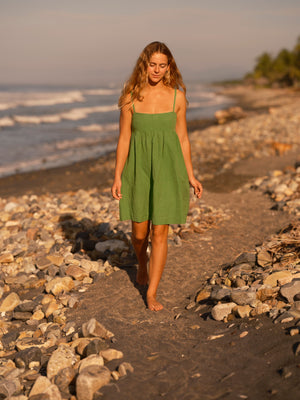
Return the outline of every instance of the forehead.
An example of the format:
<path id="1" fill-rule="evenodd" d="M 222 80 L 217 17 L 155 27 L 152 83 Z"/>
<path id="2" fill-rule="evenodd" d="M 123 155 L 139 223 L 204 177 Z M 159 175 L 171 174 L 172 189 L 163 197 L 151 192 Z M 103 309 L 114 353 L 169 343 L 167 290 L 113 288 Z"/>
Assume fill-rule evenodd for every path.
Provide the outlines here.
<path id="1" fill-rule="evenodd" d="M 152 56 L 151 56 L 149 61 L 155 63 L 160 64 L 164 63 L 168 63 L 168 59 L 166 55 L 161 53 L 156 53 L 158 52 L 154 53 L 153 52 Z"/>

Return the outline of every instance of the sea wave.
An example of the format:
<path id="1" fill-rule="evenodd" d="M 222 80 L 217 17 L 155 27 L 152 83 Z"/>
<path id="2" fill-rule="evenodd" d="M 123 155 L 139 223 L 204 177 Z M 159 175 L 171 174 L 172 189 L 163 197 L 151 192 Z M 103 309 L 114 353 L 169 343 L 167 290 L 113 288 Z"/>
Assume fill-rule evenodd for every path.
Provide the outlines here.
<path id="1" fill-rule="evenodd" d="M 77 128 L 79 130 L 85 132 L 101 132 L 105 131 L 106 132 L 118 130 L 119 124 L 117 123 L 113 123 L 111 124 L 101 124 L 103 125 L 97 124 L 93 124 L 81 126 Z"/>
<path id="2" fill-rule="evenodd" d="M 84 102 L 86 100 L 81 91 L 71 91 L 69 92 L 27 92 L 0 92 L 0 111 L 11 109 L 21 106 L 25 107 L 40 106 L 50 106 L 58 104 L 65 104 L 77 102 Z"/>
<path id="3" fill-rule="evenodd" d="M 65 112 L 55 114 L 43 115 L 15 115 L 11 118 L 16 122 L 20 124 L 32 124 L 51 123 L 55 123 L 59 122 L 63 120 L 71 120 L 75 121 L 87 118 L 89 114 L 96 113 L 105 113 L 114 111 L 118 109 L 117 105 L 107 105 L 102 106 L 86 107 L 79 108 L 75 108 Z"/>
<path id="4" fill-rule="evenodd" d="M 101 156 L 116 149 L 116 143 L 110 143 L 106 144 L 100 143 L 99 145 L 90 147 L 81 148 L 83 147 L 68 149 L 64 151 L 59 151 L 58 153 L 40 157 L 34 159 L 12 163 L 4 166 L 0 166 L 0 177 L 8 176 L 13 174 L 43 169 L 47 169 L 56 167 L 61 166 L 69 165 L 76 162 L 92 158 Z"/>
<path id="5" fill-rule="evenodd" d="M 100 96 L 111 95 L 118 94 L 120 93 L 120 89 L 91 89 L 87 90 L 83 90 L 83 94 L 90 95 L 102 95 Z"/>

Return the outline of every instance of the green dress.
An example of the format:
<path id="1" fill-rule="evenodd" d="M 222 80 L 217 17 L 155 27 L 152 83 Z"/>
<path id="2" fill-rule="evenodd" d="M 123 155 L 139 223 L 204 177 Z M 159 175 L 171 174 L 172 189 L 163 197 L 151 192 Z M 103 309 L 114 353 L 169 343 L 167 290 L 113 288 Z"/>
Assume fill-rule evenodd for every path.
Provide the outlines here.
<path id="1" fill-rule="evenodd" d="M 153 114 L 136 112 L 133 103 L 132 130 L 129 152 L 122 174 L 122 185 L 121 189 L 122 197 L 119 204 L 120 208 L 120 220 L 131 220 L 139 223 L 150 219 L 154 225 L 169 224 L 185 224 L 189 206 L 189 181 L 179 139 L 176 132 L 176 121 L 177 115 L 175 111 L 176 90 L 175 88 L 173 111 L 164 113 L 157 113 Z"/>

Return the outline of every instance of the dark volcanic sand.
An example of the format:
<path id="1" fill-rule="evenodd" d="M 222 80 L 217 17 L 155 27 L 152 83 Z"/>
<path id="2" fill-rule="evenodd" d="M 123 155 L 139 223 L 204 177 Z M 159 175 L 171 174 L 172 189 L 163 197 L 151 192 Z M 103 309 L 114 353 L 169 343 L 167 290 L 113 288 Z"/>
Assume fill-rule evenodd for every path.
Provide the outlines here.
<path id="1" fill-rule="evenodd" d="M 78 326 L 93 316 L 115 333 L 117 342 L 112 346 L 124 352 L 126 361 L 131 362 L 135 369 L 133 374 L 101 390 L 104 399 L 199 399 L 203 400 L 216 399 L 299 399 L 300 387 L 300 357 L 295 357 L 292 350 L 298 338 L 288 335 L 287 325 L 275 324 L 266 316 L 251 319 L 235 320 L 233 326 L 201 317 L 192 310 L 185 310 L 203 281 L 212 275 L 219 265 L 233 260 L 241 252 L 253 249 L 269 235 L 273 234 L 291 220 L 291 216 L 281 212 L 269 210 L 273 204 L 271 200 L 259 192 L 229 192 L 225 181 L 223 193 L 220 186 L 217 193 L 206 191 L 203 198 L 209 204 L 216 207 L 221 206 L 231 211 L 232 218 L 202 235 L 192 234 L 183 241 L 182 247 L 170 246 L 167 264 L 157 295 L 166 308 L 160 313 L 154 313 L 146 309 L 141 292 L 133 285 L 136 268 L 125 268 L 98 282 L 82 295 L 79 308 L 70 311 L 68 318 L 77 321 Z M 260 176 L 262 160 L 255 171 L 256 160 L 247 160 L 247 164 L 253 175 Z M 279 372 L 285 366 L 293 373 L 289 378 L 283 378 Z M 283 158 L 271 157 L 274 167 L 282 168 Z M 244 166 L 242 161 L 235 169 L 235 173 L 245 177 Z M 225 334 L 216 340 L 208 340 L 209 335 Z M 249 334 L 243 338 L 238 336 L 245 331 Z M 293 163 L 290 155 L 287 165 Z"/>

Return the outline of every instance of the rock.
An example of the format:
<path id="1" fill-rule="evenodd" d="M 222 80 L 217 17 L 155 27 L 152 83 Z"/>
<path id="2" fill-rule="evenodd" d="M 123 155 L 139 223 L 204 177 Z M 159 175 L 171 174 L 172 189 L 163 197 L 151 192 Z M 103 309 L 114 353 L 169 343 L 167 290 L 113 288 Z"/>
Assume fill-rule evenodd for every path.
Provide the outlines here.
<path id="1" fill-rule="evenodd" d="M 257 256 L 255 252 L 243 252 L 235 259 L 234 263 L 235 265 L 242 264 L 250 264 L 255 265 Z"/>
<path id="2" fill-rule="evenodd" d="M 241 277 L 242 273 L 250 273 L 252 270 L 252 265 L 247 263 L 242 263 L 244 264 L 239 264 L 231 268 L 231 269 L 228 275 L 229 279 L 231 279 L 232 280 L 238 278 L 236 277 Z"/>
<path id="3" fill-rule="evenodd" d="M 76 396 L 78 400 L 93 400 L 93 394 L 103 386 L 109 383 L 111 376 L 109 369 L 104 366 L 89 366 L 82 370 L 78 377 L 76 381 Z"/>
<path id="4" fill-rule="evenodd" d="M 289 303 L 292 303 L 294 300 L 294 296 L 295 296 L 300 293 L 300 279 L 296 279 L 291 282 L 285 285 L 280 288 L 280 294 L 285 298 L 286 298 Z"/>
<path id="5" fill-rule="evenodd" d="M 256 293 L 256 298 L 262 302 L 273 298 L 276 297 L 276 296 L 278 292 L 277 288 L 261 288 L 263 289 L 259 289 Z"/>
<path id="6" fill-rule="evenodd" d="M 82 325 L 82 332 L 84 337 L 90 337 L 97 336 L 103 339 L 108 339 L 114 336 L 114 334 L 109 331 L 101 324 L 93 318 L 87 322 Z"/>
<path id="7" fill-rule="evenodd" d="M 110 361 L 114 359 L 118 359 L 123 358 L 123 354 L 122 352 L 115 349 L 108 349 L 101 351 L 100 354 L 103 358 L 106 361 Z"/>
<path id="8" fill-rule="evenodd" d="M 75 279 L 76 280 L 81 281 L 85 278 L 89 276 L 89 275 L 85 270 L 78 266 L 74 265 L 69 265 L 66 271 L 66 275 L 68 275 Z"/>
<path id="9" fill-rule="evenodd" d="M 118 368 L 118 372 L 120 376 L 120 377 L 125 376 L 127 375 L 127 371 L 131 372 L 132 374 L 134 371 L 134 369 L 131 364 L 127 362 L 124 362 L 120 364 Z"/>
<path id="10" fill-rule="evenodd" d="M 71 348 L 67 347 L 64 345 L 60 345 L 57 350 L 54 351 L 51 356 L 48 362 L 47 367 L 47 376 L 50 380 L 58 374 L 60 370 L 61 370 L 68 367 L 72 367 L 76 362 L 76 357 L 73 350 Z"/>
<path id="11" fill-rule="evenodd" d="M 55 296 L 63 292 L 68 292 L 73 289 L 74 289 L 74 282 L 71 277 L 66 277 L 60 278 L 62 277 L 57 277 L 52 280 L 46 284 L 46 292 L 54 294 Z"/>
<path id="12" fill-rule="evenodd" d="M 17 293 L 11 292 L 2 302 L 0 308 L 0 312 L 4 312 L 13 311 L 21 302 L 21 301 Z"/>
<path id="13" fill-rule="evenodd" d="M 233 309 L 237 304 L 232 302 L 228 303 L 218 304 L 214 306 L 211 312 L 212 317 L 216 320 L 219 321 L 223 320 L 226 317 L 230 314 Z"/>
<path id="14" fill-rule="evenodd" d="M 47 256 L 41 256 L 36 259 L 36 265 L 39 270 L 46 270 L 52 263 Z"/>
<path id="15" fill-rule="evenodd" d="M 58 267 L 59 267 L 63 264 L 64 260 L 64 258 L 62 256 L 58 255 L 53 255 L 49 254 L 48 256 L 47 254 L 47 258 L 51 263 L 52 264 L 53 264 Z"/>
<path id="16" fill-rule="evenodd" d="M 260 250 L 257 255 L 257 262 L 261 267 L 266 268 L 272 265 L 272 257 L 270 253 L 264 248 Z"/>
<path id="17" fill-rule="evenodd" d="M 24 300 L 23 302 L 18 305 L 15 309 L 15 312 L 33 312 L 37 305 L 38 304 L 34 301 L 30 300 Z"/>
<path id="18" fill-rule="evenodd" d="M 11 253 L 5 252 L 7 253 L 2 253 L 0 256 L 0 263 L 12 263 L 14 261 L 14 257 Z"/>
<path id="19" fill-rule="evenodd" d="M 51 386 L 51 382 L 48 378 L 43 376 L 39 376 L 32 387 L 30 392 L 29 397 L 31 397 L 38 394 L 44 393 L 47 389 L 47 388 Z"/>
<path id="20" fill-rule="evenodd" d="M 56 375 L 54 379 L 54 383 L 59 389 L 62 393 L 69 393 L 69 388 L 71 384 L 75 384 L 76 371 L 71 367 L 66 367 L 59 371 L 59 374 Z"/>
<path id="21" fill-rule="evenodd" d="M 12 396 L 17 393 L 21 390 L 21 385 L 19 379 L 4 379 L 0 380 L 0 398 L 4 399 L 8 399 Z"/>
<path id="22" fill-rule="evenodd" d="M 210 296 L 211 291 L 206 289 L 204 289 L 198 292 L 195 300 L 196 302 L 200 302 L 204 300 L 207 300 Z"/>
<path id="23" fill-rule="evenodd" d="M 229 288 L 225 288 L 217 286 L 214 286 L 210 294 L 210 299 L 216 301 L 225 300 L 230 299 L 231 291 L 231 289 Z"/>
<path id="24" fill-rule="evenodd" d="M 121 240 L 113 239 L 111 240 L 107 240 L 102 242 L 98 242 L 95 247 L 95 248 L 99 253 L 103 253 L 108 250 L 108 251 L 113 252 L 121 253 L 123 251 L 128 248 L 128 245 L 124 242 Z"/>
<path id="25" fill-rule="evenodd" d="M 291 271 L 285 270 L 281 271 L 275 272 L 267 276 L 263 281 L 265 285 L 268 285 L 272 287 L 276 287 L 278 283 L 278 281 L 284 278 L 290 278 L 288 279 L 292 280 L 292 275 Z"/>
<path id="26" fill-rule="evenodd" d="M 233 289 L 233 290 L 231 293 L 231 300 L 235 303 L 239 305 L 244 305 L 249 304 L 256 299 L 256 295 L 255 291 L 251 290 Z"/>
<path id="27" fill-rule="evenodd" d="M 241 318 L 249 317 L 252 309 L 252 307 L 248 305 L 240 305 L 236 307 L 233 310 L 236 315 Z"/>
<path id="28" fill-rule="evenodd" d="M 13 315 L 13 319 L 16 320 L 21 320 L 25 321 L 28 320 L 32 317 L 32 313 L 28 312 L 14 312 Z"/>
<path id="29" fill-rule="evenodd" d="M 88 356 L 94 354 L 99 354 L 102 350 L 106 350 L 108 346 L 108 344 L 104 341 L 99 339 L 95 339 L 90 341 L 89 342 L 86 346 L 85 346 L 83 354 L 86 356 Z"/>
<path id="30" fill-rule="evenodd" d="M 79 366 L 79 373 L 85 368 L 89 366 L 104 366 L 104 360 L 102 356 L 101 355 L 93 354 L 80 361 Z"/>
<path id="31" fill-rule="evenodd" d="M 270 307 L 269 305 L 265 303 L 260 303 L 262 304 L 258 304 L 255 308 L 251 310 L 250 315 L 253 317 L 257 316 L 270 311 Z"/>
<path id="32" fill-rule="evenodd" d="M 40 348 L 36 347 L 32 347 L 27 349 L 20 351 L 15 355 L 14 359 L 15 363 L 18 368 L 29 368 L 31 369 L 40 367 L 41 363 L 42 355 Z"/>

